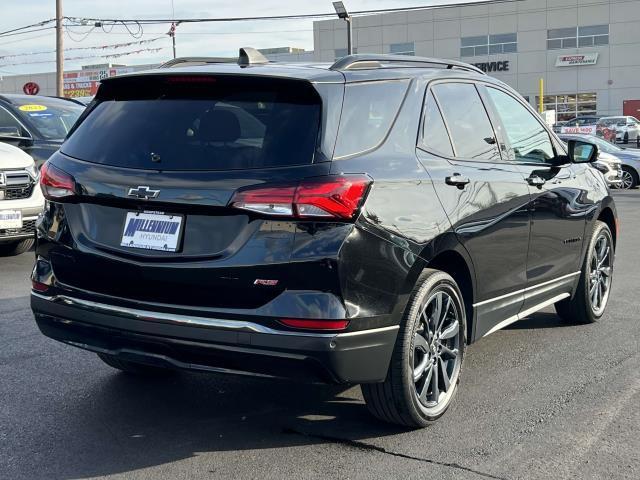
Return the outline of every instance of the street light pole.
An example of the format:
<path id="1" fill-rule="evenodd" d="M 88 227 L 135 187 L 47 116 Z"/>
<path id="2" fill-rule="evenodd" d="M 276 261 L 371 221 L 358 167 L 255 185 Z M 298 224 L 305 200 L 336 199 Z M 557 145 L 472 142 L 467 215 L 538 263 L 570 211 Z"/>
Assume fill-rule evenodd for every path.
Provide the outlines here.
<path id="1" fill-rule="evenodd" d="M 338 18 L 345 20 L 347 25 L 347 54 L 349 55 L 353 54 L 352 37 L 352 19 L 342 1 L 332 2 Z"/>
<path id="2" fill-rule="evenodd" d="M 347 26 L 347 51 L 348 55 L 352 55 L 353 53 L 352 40 L 352 20 L 350 16 L 347 16 L 345 19 Z"/>
<path id="3" fill-rule="evenodd" d="M 63 44 L 62 5 L 63 0 L 56 0 L 56 95 L 60 97 L 64 95 L 63 83 L 64 61 L 64 57 Z"/>

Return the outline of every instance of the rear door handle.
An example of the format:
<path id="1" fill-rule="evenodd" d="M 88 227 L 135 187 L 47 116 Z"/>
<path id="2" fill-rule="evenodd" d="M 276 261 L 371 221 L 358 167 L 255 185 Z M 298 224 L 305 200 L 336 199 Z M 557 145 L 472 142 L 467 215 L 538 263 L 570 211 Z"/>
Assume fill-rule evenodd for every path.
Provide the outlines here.
<path id="1" fill-rule="evenodd" d="M 470 179 L 457 173 L 452 174 L 454 175 L 444 178 L 447 185 L 455 186 L 460 189 L 463 189 L 469 182 L 470 184 Z"/>
<path id="2" fill-rule="evenodd" d="M 528 184 L 532 186 L 534 186 L 540 188 L 546 183 L 545 179 L 536 175 L 532 175 L 526 179 Z"/>

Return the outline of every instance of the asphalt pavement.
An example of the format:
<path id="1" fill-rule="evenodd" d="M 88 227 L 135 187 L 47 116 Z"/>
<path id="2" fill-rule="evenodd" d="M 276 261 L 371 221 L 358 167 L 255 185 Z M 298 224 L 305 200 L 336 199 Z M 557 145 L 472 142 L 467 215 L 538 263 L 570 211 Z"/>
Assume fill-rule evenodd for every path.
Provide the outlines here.
<path id="1" fill-rule="evenodd" d="M 182 372 L 168 379 L 145 380 L 118 373 L 87 352 L 60 344 L 41 335 L 32 320 L 28 296 L 33 253 L 0 260 L 0 479 L 76 479 L 85 478 L 138 479 L 250 478 L 262 479 L 301 478 L 558 479 L 639 479 L 640 473 L 640 191 L 615 193 L 621 221 L 613 290 L 607 313 L 599 323 L 585 326 L 566 325 L 550 310 L 531 316 L 468 347 L 460 391 L 447 415 L 430 427 L 412 432 L 379 423 L 367 414 L 359 387 L 345 388 Z"/>

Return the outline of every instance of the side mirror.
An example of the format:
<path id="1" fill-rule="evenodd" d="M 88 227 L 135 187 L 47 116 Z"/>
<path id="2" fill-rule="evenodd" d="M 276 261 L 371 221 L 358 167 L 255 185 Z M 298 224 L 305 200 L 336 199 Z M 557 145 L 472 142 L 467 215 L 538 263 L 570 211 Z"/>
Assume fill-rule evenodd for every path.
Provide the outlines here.
<path id="1" fill-rule="evenodd" d="M 597 145 L 583 141 L 573 139 L 568 141 L 569 158 L 572 163 L 592 163 L 596 161 L 599 153 Z"/>

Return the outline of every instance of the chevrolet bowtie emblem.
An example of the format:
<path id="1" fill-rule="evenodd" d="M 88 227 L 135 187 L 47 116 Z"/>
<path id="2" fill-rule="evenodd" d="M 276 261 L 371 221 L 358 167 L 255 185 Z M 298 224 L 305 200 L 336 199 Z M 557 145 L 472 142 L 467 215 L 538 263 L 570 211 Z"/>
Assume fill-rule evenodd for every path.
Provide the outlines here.
<path id="1" fill-rule="evenodd" d="M 135 188 L 130 188 L 128 192 L 128 196 L 136 197 L 142 199 L 146 199 L 155 198 L 159 196 L 160 190 L 153 190 L 146 186 L 139 186 Z"/>

